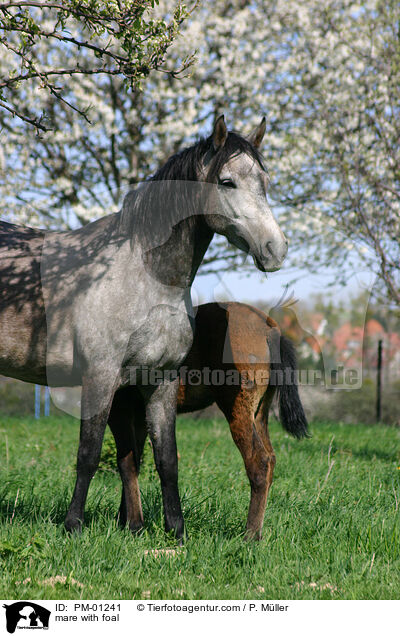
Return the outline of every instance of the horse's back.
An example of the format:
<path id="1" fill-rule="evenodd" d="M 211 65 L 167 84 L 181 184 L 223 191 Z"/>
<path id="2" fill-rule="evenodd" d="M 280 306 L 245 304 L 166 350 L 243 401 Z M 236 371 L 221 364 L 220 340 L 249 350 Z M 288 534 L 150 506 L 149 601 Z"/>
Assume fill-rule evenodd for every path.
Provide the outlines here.
<path id="1" fill-rule="evenodd" d="M 24 380 L 38 382 L 45 381 L 46 329 L 46 321 L 41 286 L 40 262 L 44 237 L 44 231 L 23 227 L 0 221 L 0 283 L 1 287 L 0 302 L 0 373 Z"/>
<path id="2" fill-rule="evenodd" d="M 33 283 L 40 282 L 40 262 L 43 246 L 44 237 L 45 235 L 43 231 L 32 228 L 19 226 L 2 221 L 0 221 L 0 277 L 2 289 L 2 297 L 7 296 L 11 293 L 14 297 L 18 289 L 19 293 L 23 294 L 24 288 L 29 291 Z"/>
<path id="3" fill-rule="evenodd" d="M 45 234 L 43 230 L 12 224 L 4 221 L 0 221 L 0 250 L 23 250 L 31 253 L 36 251 L 43 239 Z"/>
<path id="4" fill-rule="evenodd" d="M 229 302 L 225 303 L 209 303 L 198 306 L 195 323 L 196 328 L 193 347 L 187 358 L 194 358 L 208 364 L 212 363 L 215 368 L 233 367 L 240 370 L 243 366 L 247 368 L 251 364 L 269 362 L 269 353 L 267 339 L 272 328 L 278 329 L 277 323 L 261 310 L 246 304 L 237 302 Z"/>
<path id="5" fill-rule="evenodd" d="M 178 397 L 178 412 L 185 412 L 204 408 L 214 402 L 222 391 L 238 391 L 238 386 L 225 383 L 219 386 L 213 382 L 212 372 L 222 372 L 227 379 L 227 372 L 232 371 L 240 374 L 261 371 L 267 377 L 269 373 L 269 355 L 268 338 L 272 329 L 279 329 L 277 323 L 259 309 L 242 303 L 228 302 L 226 303 L 208 303 L 197 307 L 194 339 L 192 347 L 184 363 L 186 377 L 182 379 Z"/>

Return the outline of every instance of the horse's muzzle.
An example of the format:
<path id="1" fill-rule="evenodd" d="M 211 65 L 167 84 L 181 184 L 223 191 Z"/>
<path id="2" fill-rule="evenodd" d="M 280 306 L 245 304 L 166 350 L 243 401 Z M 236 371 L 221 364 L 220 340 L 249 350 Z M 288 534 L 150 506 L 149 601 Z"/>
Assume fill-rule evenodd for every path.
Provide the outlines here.
<path id="1" fill-rule="evenodd" d="M 280 269 L 288 251 L 288 242 L 285 238 L 278 250 L 273 246 L 272 241 L 268 241 L 263 254 L 259 256 L 254 254 L 253 257 L 254 262 L 258 269 L 263 272 L 273 272 Z"/>

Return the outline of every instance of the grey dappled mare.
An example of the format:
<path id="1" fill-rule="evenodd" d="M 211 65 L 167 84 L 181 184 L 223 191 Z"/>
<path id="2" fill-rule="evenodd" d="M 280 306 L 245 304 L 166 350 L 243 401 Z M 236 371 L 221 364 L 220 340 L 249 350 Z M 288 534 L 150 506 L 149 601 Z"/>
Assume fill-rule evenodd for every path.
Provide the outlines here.
<path id="1" fill-rule="evenodd" d="M 130 479 L 138 470 L 140 457 L 147 431 L 152 441 L 155 461 L 161 482 L 166 528 L 182 538 L 184 528 L 178 489 L 177 455 L 175 436 L 175 417 L 178 380 L 171 375 L 158 384 L 150 386 L 143 381 L 140 369 L 177 370 L 191 346 L 192 332 L 190 288 L 197 270 L 215 232 L 225 235 L 231 243 L 252 254 L 258 269 L 270 272 L 279 268 L 287 252 L 287 243 L 268 207 L 266 199 L 266 173 L 257 149 L 265 131 L 264 119 L 249 140 L 228 131 L 222 115 L 215 122 L 212 135 L 174 156 L 144 185 L 126 197 L 121 212 L 107 216 L 75 231 L 46 233 L 1 222 L 0 241 L 2 292 L 0 311 L 0 373 L 31 382 L 53 386 L 81 386 L 81 425 L 75 489 L 65 522 L 67 530 L 79 529 L 83 521 L 87 491 L 98 464 L 105 427 L 108 420 L 116 438 L 119 468 L 126 493 L 129 526 L 135 531 L 143 525 L 137 481 Z M 139 370 L 135 375 L 136 393 L 127 405 L 121 397 L 124 389 L 131 381 L 132 369 Z"/>

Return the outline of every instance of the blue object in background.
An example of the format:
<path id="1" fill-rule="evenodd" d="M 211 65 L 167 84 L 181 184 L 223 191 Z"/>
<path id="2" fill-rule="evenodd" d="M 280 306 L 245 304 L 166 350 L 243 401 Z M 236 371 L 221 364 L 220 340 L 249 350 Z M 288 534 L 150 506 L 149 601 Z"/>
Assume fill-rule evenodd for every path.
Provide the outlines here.
<path id="1" fill-rule="evenodd" d="M 41 385 L 35 385 L 35 419 L 40 419 L 41 401 Z M 44 403 L 44 416 L 50 416 L 50 392 L 49 387 L 45 386 Z"/>
<path id="2" fill-rule="evenodd" d="M 41 386 L 39 385 L 35 385 L 35 419 L 39 419 L 40 417 L 40 404 Z"/>
<path id="3" fill-rule="evenodd" d="M 49 416 L 50 414 L 50 390 L 48 386 L 46 386 L 45 389 L 44 408 L 44 416 Z"/>

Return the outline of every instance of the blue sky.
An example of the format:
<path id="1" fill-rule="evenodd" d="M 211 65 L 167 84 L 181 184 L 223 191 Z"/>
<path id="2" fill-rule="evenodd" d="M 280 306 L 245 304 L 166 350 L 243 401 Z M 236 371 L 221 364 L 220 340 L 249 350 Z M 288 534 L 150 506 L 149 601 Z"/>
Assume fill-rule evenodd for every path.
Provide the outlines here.
<path id="1" fill-rule="evenodd" d="M 337 277 L 337 271 L 326 268 L 321 268 L 319 274 L 311 274 L 305 269 L 295 269 L 284 265 L 280 271 L 265 274 L 254 268 L 249 275 L 236 272 L 213 275 L 197 276 L 194 282 L 192 296 L 194 303 L 227 300 L 233 300 L 243 302 L 267 301 L 271 300 L 271 305 L 281 297 L 287 285 L 289 285 L 286 297 L 293 291 L 295 298 L 309 304 L 311 295 L 324 292 L 336 298 L 346 300 L 359 294 L 363 290 L 372 288 L 375 279 L 375 275 L 362 269 L 361 265 L 352 267 L 349 271 L 349 278 L 346 285 L 334 284 Z M 294 284 L 290 284 L 294 278 L 298 279 Z"/>

